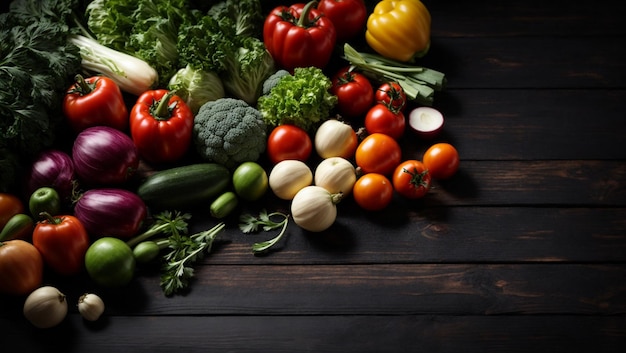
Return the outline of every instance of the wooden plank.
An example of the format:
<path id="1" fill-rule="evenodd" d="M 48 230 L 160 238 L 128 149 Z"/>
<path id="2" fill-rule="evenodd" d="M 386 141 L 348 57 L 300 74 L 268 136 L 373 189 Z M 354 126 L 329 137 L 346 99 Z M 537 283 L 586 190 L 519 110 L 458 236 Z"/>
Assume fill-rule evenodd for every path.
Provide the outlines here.
<path id="1" fill-rule="evenodd" d="M 430 51 L 424 58 L 419 60 L 417 64 L 444 72 L 448 81 L 448 88 L 577 88 L 581 89 L 599 87 L 624 88 L 624 81 L 626 77 L 626 47 L 621 44 L 621 38 L 612 36 L 600 37 L 541 37 L 518 37 L 514 41 L 507 37 L 471 38 L 433 38 Z"/>
<path id="2" fill-rule="evenodd" d="M 525 262 L 573 262 L 590 263 L 626 261 L 626 210 L 622 208 L 614 209 L 519 207 L 415 207 L 408 210 L 398 210 L 376 214 L 340 211 L 336 225 L 322 234 L 308 234 L 291 223 L 284 238 L 268 256 L 253 257 L 250 250 L 252 243 L 272 238 L 277 233 L 243 234 L 236 227 L 236 222 L 231 222 L 212 255 L 205 260 L 213 264 L 325 264 L 400 263 Z M 194 230 L 201 230 L 213 226 L 210 220 L 201 220 L 193 226 Z"/>
<path id="3" fill-rule="evenodd" d="M 445 141 L 455 144 L 464 159 L 492 160 L 501 159 L 523 160 L 532 159 L 626 159 L 626 90 L 524 90 L 520 89 L 502 90 L 456 90 L 443 91 L 435 100 L 435 105 L 446 118 L 443 133 L 434 141 L 421 141 L 409 132 L 405 135 L 402 146 L 408 157 L 421 157 L 424 151 L 434 142 Z"/>
<path id="4" fill-rule="evenodd" d="M 483 0 L 478 3 L 459 0 L 422 0 L 428 8 L 432 17 L 432 34 L 436 37 L 442 36 L 450 37 L 487 36 L 514 37 L 525 36 L 605 36 L 626 35 L 626 27 L 622 19 L 626 13 L 626 5 L 621 2 L 616 3 L 607 0 L 594 2 L 593 6 L 583 2 L 573 2 L 565 0 L 547 1 L 538 0 L 516 1 Z"/>
<path id="5" fill-rule="evenodd" d="M 130 286 L 121 290 L 97 288 L 87 279 L 56 279 L 52 282 L 67 295 L 68 302 L 73 303 L 86 291 L 98 292 L 107 305 L 107 316 L 115 316 L 248 315 L 472 315 L 626 315 L 626 264 L 611 265 L 551 264 L 405 264 L 358 265 L 327 264 L 296 266 L 274 265 L 219 265 L 199 266 L 196 271 L 197 276 L 188 293 L 170 298 L 164 296 L 159 286 L 159 277 L 154 273 L 139 274 Z M 0 302 L 1 316 L 11 320 L 22 320 L 20 298 L 6 298 Z M 76 312 L 72 304 L 70 310 Z"/>
<path id="6" fill-rule="evenodd" d="M 505 352 L 514 353 L 542 352 L 595 353 L 621 353 L 626 345 L 626 322 L 623 317 L 557 316 L 528 317 L 494 316 L 485 317 L 465 316 L 414 315 L 391 316 L 252 316 L 126 317 L 114 317 L 93 325 L 85 322 L 76 315 L 72 315 L 62 326 L 51 330 L 33 330 L 21 324 L 16 325 L 0 318 L 5 345 L 18 348 L 23 353 L 56 351 L 75 352 L 108 353 L 118 351 L 141 353 L 202 352 L 259 352 L 292 353 L 303 352 L 382 353 L 386 352 L 473 353 Z"/>

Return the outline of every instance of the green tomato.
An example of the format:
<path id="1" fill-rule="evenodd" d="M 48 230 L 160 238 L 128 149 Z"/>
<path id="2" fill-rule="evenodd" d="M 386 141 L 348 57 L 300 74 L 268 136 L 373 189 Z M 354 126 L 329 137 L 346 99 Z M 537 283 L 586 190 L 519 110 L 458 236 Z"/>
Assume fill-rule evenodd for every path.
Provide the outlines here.
<path id="1" fill-rule="evenodd" d="M 232 176 L 234 190 L 238 196 L 247 201 L 254 201 L 259 199 L 264 195 L 268 188 L 268 176 L 266 172 L 258 163 L 252 162 L 244 162 L 235 169 Z"/>
<path id="2" fill-rule="evenodd" d="M 120 287 L 124 286 L 130 282 L 134 276 L 136 261 L 131 248 L 123 241 L 118 238 L 110 237 L 102 237 L 94 242 L 88 249 L 85 255 L 85 263 L 86 269 L 91 279 L 99 285 L 106 287 Z"/>
<path id="3" fill-rule="evenodd" d="M 48 187 L 41 187 L 34 191 L 31 195 L 29 201 L 29 209 L 32 216 L 36 219 L 40 219 L 40 213 L 45 212 L 53 216 L 60 214 L 61 205 L 61 201 L 60 197 L 58 193 L 54 188 Z"/>

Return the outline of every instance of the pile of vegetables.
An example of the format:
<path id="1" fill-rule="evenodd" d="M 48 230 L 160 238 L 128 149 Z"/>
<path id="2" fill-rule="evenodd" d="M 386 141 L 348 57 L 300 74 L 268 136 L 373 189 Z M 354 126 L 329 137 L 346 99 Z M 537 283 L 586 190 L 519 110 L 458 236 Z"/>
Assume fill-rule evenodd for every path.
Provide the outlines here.
<path id="1" fill-rule="evenodd" d="M 363 1 L 320 1 L 276 7 L 265 15 L 258 0 L 221 0 L 199 9 L 186 0 L 95 0 L 83 5 L 77 0 L 13 0 L 10 13 L 1 15 L 0 36 L 12 45 L 1 51 L 0 78 L 7 88 L 0 96 L 0 161 L 2 168 L 0 203 L 0 293 L 31 297 L 26 302 L 24 314 L 37 327 L 52 327 L 67 315 L 67 298 L 55 287 L 42 287 L 44 267 L 62 276 L 73 276 L 84 269 L 99 287 L 124 288 L 134 279 L 139 266 L 159 266 L 162 291 L 167 297 L 190 289 L 195 266 L 211 250 L 213 244 L 234 219 L 242 233 L 276 232 L 271 239 L 251 244 L 252 254 L 267 254 L 288 234 L 291 222 L 306 232 L 323 232 L 334 225 L 343 201 L 351 197 L 357 206 L 373 212 L 387 208 L 395 193 L 410 200 L 427 196 L 433 180 L 451 178 L 459 168 L 458 151 L 446 142 L 433 143 L 420 161 L 403 157 L 399 141 L 411 130 L 421 138 L 435 139 L 443 124 L 443 115 L 432 107 L 434 92 L 444 88 L 445 76 L 440 72 L 415 65 L 415 59 L 427 52 L 430 41 L 430 16 L 419 0 L 381 1 L 369 18 Z M 418 20 L 418 28 L 397 28 L 376 19 L 406 8 L 395 3 L 408 3 Z M 398 43 L 411 42 L 404 57 L 391 57 L 379 48 L 380 35 L 394 27 Z M 88 320 L 97 320 L 104 311 L 104 302 L 92 292 L 79 299 L 78 310 Z M 196 209 L 207 208 L 216 225 L 191 235 L 189 225 Z M 290 212 L 260 210 L 254 215 L 240 210 L 258 206 L 274 195 Z M 359 52 L 348 43 L 363 34 L 374 53 Z M 333 57 L 345 65 L 338 70 L 327 65 Z M 406 33 L 421 32 L 415 39 Z M 26 176 L 24 186 L 17 181 Z"/>

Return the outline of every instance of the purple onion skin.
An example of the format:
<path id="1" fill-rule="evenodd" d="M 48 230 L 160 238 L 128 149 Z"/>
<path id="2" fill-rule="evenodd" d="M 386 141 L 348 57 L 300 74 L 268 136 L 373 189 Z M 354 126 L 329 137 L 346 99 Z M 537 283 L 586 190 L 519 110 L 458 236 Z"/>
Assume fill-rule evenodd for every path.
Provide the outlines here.
<path id="1" fill-rule="evenodd" d="M 134 193 L 125 189 L 111 188 L 95 188 L 87 191 L 81 195 L 74 207 L 74 216 L 79 219 L 92 239 L 107 236 L 116 237 L 122 239 L 128 239 L 137 234 L 142 224 L 147 216 L 147 207 L 141 198 Z"/>
<path id="2" fill-rule="evenodd" d="M 121 131 L 105 126 L 96 126 L 84 130 L 76 137 L 72 150 L 72 156 L 76 173 L 83 184 L 92 185 L 117 185 L 125 183 L 134 175 L 139 165 L 139 156 L 138 151 L 131 138 Z"/>
<path id="3" fill-rule="evenodd" d="M 76 176 L 72 159 L 66 152 L 54 149 L 42 151 L 32 164 L 28 173 L 26 189 L 28 196 L 41 187 L 52 187 L 58 192 L 60 197 L 65 201 L 70 201 L 72 194 L 73 186 Z"/>

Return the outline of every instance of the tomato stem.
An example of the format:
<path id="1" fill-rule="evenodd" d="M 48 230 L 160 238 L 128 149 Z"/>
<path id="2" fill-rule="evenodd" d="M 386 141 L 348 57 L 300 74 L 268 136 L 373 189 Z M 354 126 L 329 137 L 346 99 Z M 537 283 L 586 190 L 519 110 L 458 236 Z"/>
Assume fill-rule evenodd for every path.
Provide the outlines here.
<path id="1" fill-rule="evenodd" d="M 411 178 L 410 183 L 416 187 L 422 186 L 426 188 L 430 186 L 428 181 L 427 181 L 425 177 L 429 172 L 428 170 L 424 170 L 423 172 L 418 172 L 416 168 L 415 168 L 411 171 L 405 168 L 403 168 L 403 172 L 407 173 L 411 175 Z"/>

